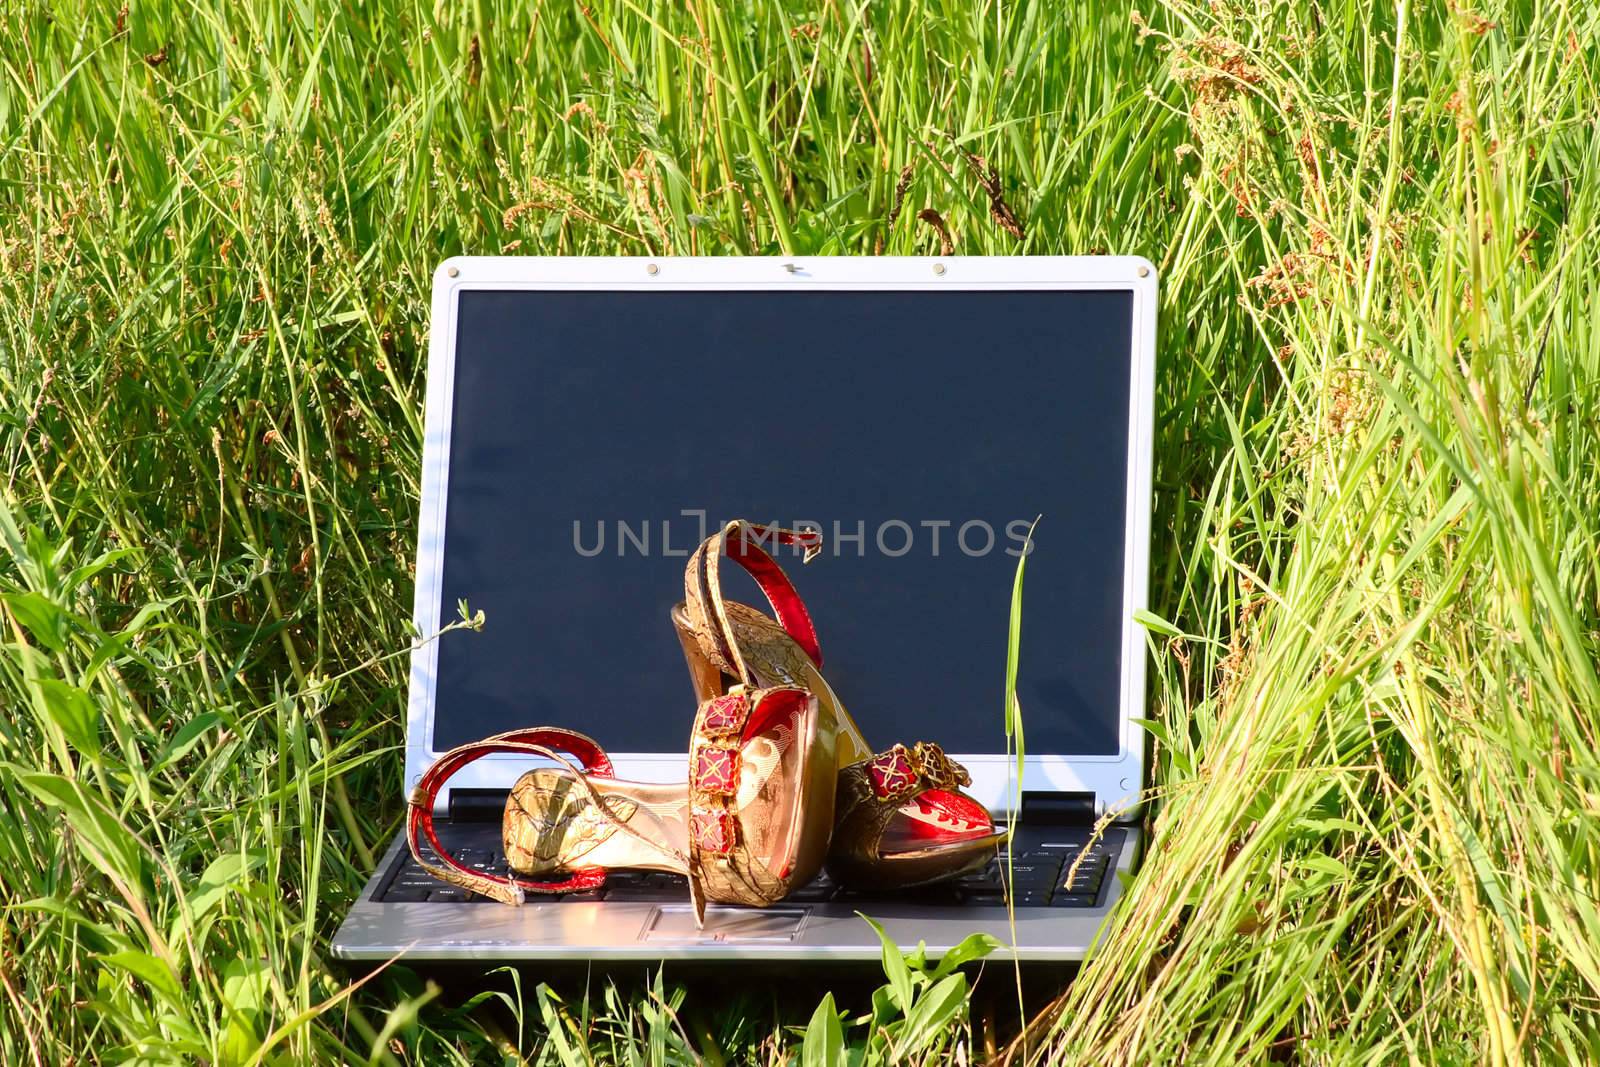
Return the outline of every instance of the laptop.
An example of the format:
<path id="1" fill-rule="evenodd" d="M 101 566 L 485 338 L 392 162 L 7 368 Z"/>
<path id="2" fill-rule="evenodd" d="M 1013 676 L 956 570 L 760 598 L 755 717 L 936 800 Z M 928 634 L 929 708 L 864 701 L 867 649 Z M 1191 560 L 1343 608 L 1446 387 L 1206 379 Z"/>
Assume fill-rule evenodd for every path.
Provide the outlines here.
<path id="1" fill-rule="evenodd" d="M 1145 604 L 1150 514 L 1156 279 L 1151 263 L 1136 257 L 938 258 L 452 258 L 434 280 L 406 751 L 405 788 L 450 747 L 513 728 L 552 724 L 591 734 L 613 758 L 619 778 L 683 782 L 695 699 L 669 616 L 682 597 L 683 566 L 699 540 L 731 518 L 820 530 L 824 551 L 810 564 L 779 555 L 815 620 L 830 683 L 878 752 L 897 742 L 934 741 L 971 772 L 971 793 L 1012 829 L 1009 882 L 1000 863 L 947 884 L 891 894 L 855 893 L 822 877 L 768 909 L 713 905 L 697 929 L 683 877 L 655 872 L 613 872 L 602 888 L 503 906 L 427 877 L 396 838 L 334 939 L 333 954 L 346 960 L 477 961 L 875 961 L 881 946 L 864 913 L 905 948 L 924 941 L 931 959 L 979 930 L 1001 939 L 1024 961 L 1081 960 L 1119 898 L 1139 851 L 1138 801 L 1145 783 L 1144 638 L 1133 616 Z M 529 759 L 499 755 L 468 766 L 437 798 L 440 840 L 468 865 L 503 873 L 498 830 L 506 793 Z M 1005 731 L 1004 690 L 1013 576 L 1028 545 L 1017 689 L 1025 741 L 1020 779 Z M 742 574 L 725 579 L 728 598 L 765 607 Z M 451 628 L 465 610 L 484 625 Z"/>

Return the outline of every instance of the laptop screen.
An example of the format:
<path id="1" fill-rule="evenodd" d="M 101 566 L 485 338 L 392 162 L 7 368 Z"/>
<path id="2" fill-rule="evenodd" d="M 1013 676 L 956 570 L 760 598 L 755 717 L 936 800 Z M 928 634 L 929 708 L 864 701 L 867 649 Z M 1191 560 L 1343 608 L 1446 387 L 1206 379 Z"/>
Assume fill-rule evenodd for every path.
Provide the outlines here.
<path id="1" fill-rule="evenodd" d="M 486 616 L 484 629 L 443 635 L 438 650 L 434 751 L 523 725 L 579 728 L 613 752 L 683 751 L 693 715 L 693 693 L 668 613 L 682 597 L 684 562 L 700 538 L 731 517 L 820 528 L 825 550 L 812 564 L 778 553 L 818 626 L 826 677 L 874 746 L 933 739 L 950 752 L 1004 752 L 1003 692 L 1012 579 L 1029 522 L 1040 516 L 1025 577 L 1019 690 L 1030 754 L 1115 754 L 1118 750 L 1133 299 L 1130 291 L 467 291 L 460 292 L 443 552 L 441 622 L 455 618 L 458 600 Z M 727 597 L 767 609 L 757 589 L 736 566 L 723 567 Z"/>

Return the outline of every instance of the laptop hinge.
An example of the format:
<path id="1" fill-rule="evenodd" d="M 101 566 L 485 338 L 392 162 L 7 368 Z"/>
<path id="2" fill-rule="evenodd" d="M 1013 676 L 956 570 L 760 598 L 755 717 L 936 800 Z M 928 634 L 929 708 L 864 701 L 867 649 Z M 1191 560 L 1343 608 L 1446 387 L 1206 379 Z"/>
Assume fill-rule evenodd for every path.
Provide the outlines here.
<path id="1" fill-rule="evenodd" d="M 1022 795 L 1019 821 L 1023 825 L 1036 827 L 1045 826 L 1093 826 L 1096 820 L 1096 794 L 1091 791 L 1024 791 Z"/>
<path id="2" fill-rule="evenodd" d="M 448 818 L 453 821 L 474 822 L 498 822 L 503 818 L 509 791 L 504 789 L 474 788 L 455 788 L 450 791 L 448 803 Z"/>

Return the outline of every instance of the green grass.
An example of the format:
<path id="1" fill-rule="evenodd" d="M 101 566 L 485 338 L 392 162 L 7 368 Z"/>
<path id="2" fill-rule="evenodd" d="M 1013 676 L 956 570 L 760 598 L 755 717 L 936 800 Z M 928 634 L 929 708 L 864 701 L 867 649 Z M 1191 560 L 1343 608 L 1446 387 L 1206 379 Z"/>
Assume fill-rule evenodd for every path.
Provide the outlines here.
<path id="1" fill-rule="evenodd" d="M 328 963 L 327 939 L 400 814 L 400 751 L 429 273 L 446 254 L 935 253 L 1141 252 L 1162 268 L 1150 729 L 1154 737 L 1153 851 L 1093 960 L 1029 1033 L 1026 1054 L 1066 1063 L 1595 1061 L 1600 1058 L 1600 536 L 1600 263 L 1594 255 L 1600 175 L 1597 9 L 1571 0 L 1442 5 L 1171 0 L 1137 15 L 1119 1 L 766 5 L 624 0 L 418 4 L 402 0 L 157 0 L 117 4 L 12 0 L 0 6 L 0 984 L 0 1062 L 532 1062 L 783 1061 L 811 1020 L 813 1055 L 832 1040 L 825 1013 L 752 994 L 719 1007 L 666 981 L 554 992 L 525 982 L 462 1004 L 394 966 L 357 989 Z M 871 1027 L 843 1003 L 839 1042 L 865 1052 Z M 965 1023 L 927 1055 L 982 1055 Z M 900 1041 L 916 1009 L 887 1003 Z"/>

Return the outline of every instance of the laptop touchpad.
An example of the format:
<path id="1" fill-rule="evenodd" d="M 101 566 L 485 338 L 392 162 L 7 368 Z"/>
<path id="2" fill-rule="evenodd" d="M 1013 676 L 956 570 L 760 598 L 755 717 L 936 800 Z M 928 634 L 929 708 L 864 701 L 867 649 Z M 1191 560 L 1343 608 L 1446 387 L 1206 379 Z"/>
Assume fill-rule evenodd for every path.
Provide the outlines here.
<path id="1" fill-rule="evenodd" d="M 645 925 L 639 939 L 647 941 L 753 942 L 766 943 L 791 941 L 797 936 L 809 912 L 806 908 L 769 908 L 760 910 L 711 906 L 706 909 L 704 928 L 696 928 L 692 906 L 670 905 L 657 908 Z"/>

